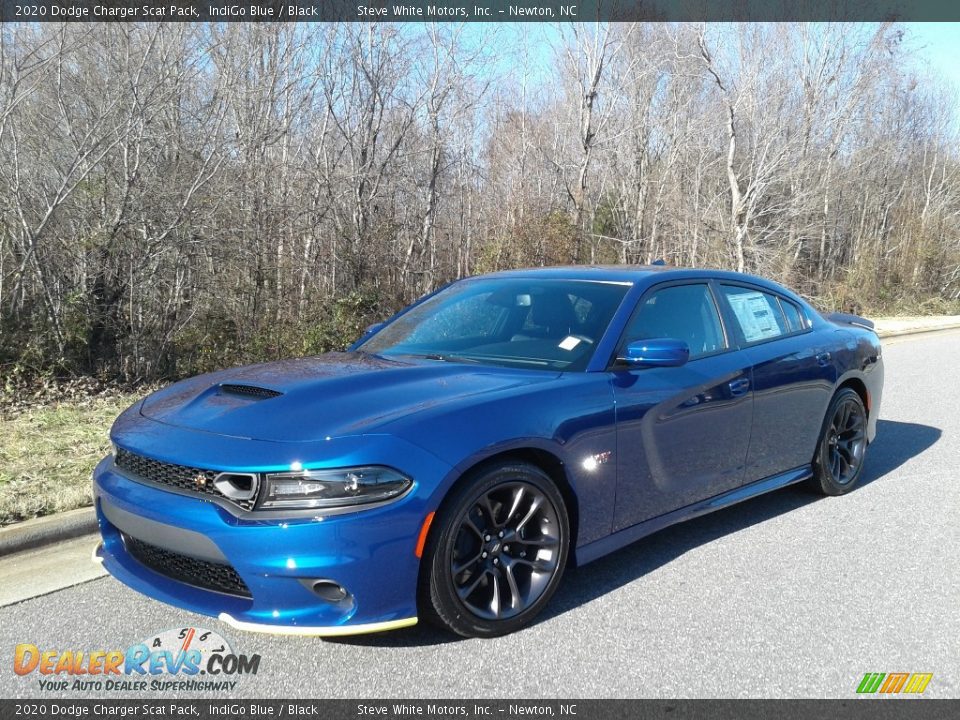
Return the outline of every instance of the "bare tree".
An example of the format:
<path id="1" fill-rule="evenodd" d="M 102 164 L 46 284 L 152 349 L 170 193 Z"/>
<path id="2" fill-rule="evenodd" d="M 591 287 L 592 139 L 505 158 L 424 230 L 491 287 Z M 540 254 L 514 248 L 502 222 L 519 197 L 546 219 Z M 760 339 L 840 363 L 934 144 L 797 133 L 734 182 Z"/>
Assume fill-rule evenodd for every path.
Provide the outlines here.
<path id="1" fill-rule="evenodd" d="M 454 276 L 508 267 L 576 262 L 668 262 L 745 269 L 788 281 L 819 303 L 849 309 L 951 310 L 960 297 L 960 163 L 955 93 L 912 61 L 903 26 L 884 25 L 762 24 L 712 26 L 576 24 L 541 28 L 403 24 L 157 25 L 9 24 L 0 29 L 0 374 L 98 373 L 132 380 L 180 375 L 226 364 L 343 347 L 369 323 Z"/>

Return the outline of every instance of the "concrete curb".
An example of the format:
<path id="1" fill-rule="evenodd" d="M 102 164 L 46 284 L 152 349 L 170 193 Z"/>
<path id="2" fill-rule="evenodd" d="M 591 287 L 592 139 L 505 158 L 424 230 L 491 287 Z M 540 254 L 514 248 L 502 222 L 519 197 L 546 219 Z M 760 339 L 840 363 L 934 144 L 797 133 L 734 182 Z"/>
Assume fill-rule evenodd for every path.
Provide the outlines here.
<path id="1" fill-rule="evenodd" d="M 96 532 L 98 528 L 95 512 L 92 507 L 88 507 L 21 522 L 0 529 L 0 557 L 60 542 Z"/>
<path id="2" fill-rule="evenodd" d="M 877 333 L 880 338 L 889 338 L 917 334 L 945 331 L 955 329 L 960 329 L 960 322 L 940 325 L 936 326 L 925 326 L 902 328 L 884 328 L 881 323 L 883 321 L 878 321 Z"/>
<path id="3" fill-rule="evenodd" d="M 82 508 L 63 513 L 21 522 L 0 529 L 0 556 L 3 556 L 67 540 L 96 532 L 98 528 L 94 508 Z M 885 318 L 877 319 L 877 333 L 882 338 L 886 338 L 956 329 L 960 329 L 960 320 L 954 317 L 945 317 L 942 324 L 924 324 L 923 319 L 918 319 L 915 326 L 904 325 L 905 320 L 896 318 Z"/>

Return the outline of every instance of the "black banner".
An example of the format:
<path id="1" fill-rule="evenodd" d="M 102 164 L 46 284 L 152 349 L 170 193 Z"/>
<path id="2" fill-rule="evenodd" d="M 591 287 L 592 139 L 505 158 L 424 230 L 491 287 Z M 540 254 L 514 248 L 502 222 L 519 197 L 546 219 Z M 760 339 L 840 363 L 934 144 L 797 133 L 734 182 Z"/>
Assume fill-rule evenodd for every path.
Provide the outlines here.
<path id="1" fill-rule="evenodd" d="M 960 21 L 960 4 L 954 0 L 584 0 L 419 0 L 388 2 L 380 0 L 13 0 L 0 0 L 0 21 L 42 22 L 279 21 L 367 21 L 482 22 L 713 21 Z"/>
<path id="2" fill-rule="evenodd" d="M 960 712 L 960 700 L 889 699 L 877 700 L 863 698 L 847 700 L 618 700 L 335 700 L 192 700 L 141 699 L 133 700 L 0 700 L 0 716 L 7 720 L 26 718 L 41 720 L 49 718 L 121 718 L 125 720 L 151 720 L 158 717 L 183 718 L 298 718 L 302 720 L 345 720 L 349 718 L 434 718 L 438 720 L 452 720 L 458 718 L 480 718 L 510 720 L 533 718 L 567 718 L 571 720 L 662 718 L 672 720 L 748 719 L 807 720 L 906 720 L 957 717 Z"/>

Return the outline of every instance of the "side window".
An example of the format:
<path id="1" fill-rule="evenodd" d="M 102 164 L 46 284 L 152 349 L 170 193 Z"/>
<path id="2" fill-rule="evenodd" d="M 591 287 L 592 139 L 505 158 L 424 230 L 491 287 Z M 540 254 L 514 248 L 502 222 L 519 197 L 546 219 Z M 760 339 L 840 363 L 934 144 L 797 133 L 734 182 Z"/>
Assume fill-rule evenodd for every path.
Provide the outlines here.
<path id="1" fill-rule="evenodd" d="M 747 287 L 722 285 L 722 290 L 728 301 L 740 327 L 746 342 L 751 343 L 771 339 L 787 334 L 791 331 L 788 327 L 779 302 L 776 296 Z"/>
<path id="2" fill-rule="evenodd" d="M 704 284 L 689 284 L 668 287 L 655 292 L 640 302 L 627 326 L 622 346 L 638 340 L 656 338 L 673 338 L 685 341 L 689 346 L 691 360 L 726 348 L 724 336 L 718 312 L 708 286 Z"/>
<path id="3" fill-rule="evenodd" d="M 799 332 L 807 328 L 807 324 L 802 318 L 800 311 L 795 304 L 780 297 L 780 304 L 786 318 L 788 328 L 790 332 Z"/>

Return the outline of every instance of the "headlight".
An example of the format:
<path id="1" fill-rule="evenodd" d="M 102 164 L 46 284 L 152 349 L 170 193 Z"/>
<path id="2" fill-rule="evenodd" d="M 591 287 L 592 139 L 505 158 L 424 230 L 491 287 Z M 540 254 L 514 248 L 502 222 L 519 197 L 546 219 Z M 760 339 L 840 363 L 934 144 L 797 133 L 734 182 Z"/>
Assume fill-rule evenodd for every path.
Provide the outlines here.
<path id="1" fill-rule="evenodd" d="M 263 509 L 301 509 L 350 506 L 385 501 L 403 494 L 412 484 L 412 480 L 390 468 L 377 466 L 338 469 L 310 470 L 266 474 L 263 498 L 259 507 Z"/>

